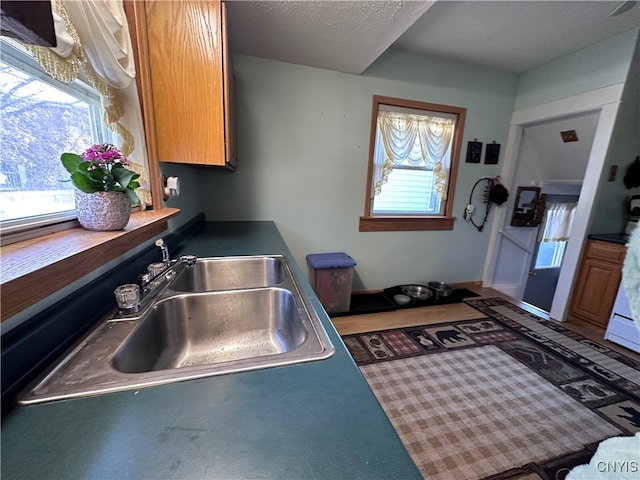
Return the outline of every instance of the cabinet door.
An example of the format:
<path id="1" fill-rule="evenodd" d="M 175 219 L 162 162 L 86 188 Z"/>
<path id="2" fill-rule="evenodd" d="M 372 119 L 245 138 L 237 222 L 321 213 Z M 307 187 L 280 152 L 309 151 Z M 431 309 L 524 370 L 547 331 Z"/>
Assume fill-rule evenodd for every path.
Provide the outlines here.
<path id="1" fill-rule="evenodd" d="M 153 112 L 158 157 L 160 161 L 192 164 L 225 166 L 227 161 L 225 145 L 225 115 L 222 19 L 221 4 L 219 0 L 194 0 L 168 1 L 146 0 L 146 16 Z"/>
<path id="2" fill-rule="evenodd" d="M 576 287 L 571 306 L 571 314 L 601 327 L 606 327 L 621 279 L 621 265 L 612 264 L 598 260 L 587 258 L 582 263 L 576 283 Z"/>
<path id="3" fill-rule="evenodd" d="M 235 93 L 235 79 L 228 49 L 228 25 L 226 4 L 222 2 L 221 8 L 222 20 L 222 38 L 224 98 L 225 152 L 227 165 L 231 168 L 235 169 L 237 161 L 236 153 L 237 151 L 236 146 L 237 142 L 236 137 L 236 116 Z"/>

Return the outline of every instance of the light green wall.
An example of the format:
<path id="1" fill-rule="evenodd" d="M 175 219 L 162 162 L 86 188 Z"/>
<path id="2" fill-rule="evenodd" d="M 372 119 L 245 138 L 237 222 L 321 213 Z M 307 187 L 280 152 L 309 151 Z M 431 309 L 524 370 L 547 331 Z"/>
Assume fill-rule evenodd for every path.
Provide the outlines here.
<path id="1" fill-rule="evenodd" d="M 166 206 L 181 208 L 181 214 L 168 223 L 171 231 L 204 210 L 210 220 L 274 220 L 302 267 L 307 253 L 345 251 L 357 259 L 355 289 L 375 289 L 406 282 L 421 282 L 436 279 L 452 282 L 480 280 L 482 274 L 490 224 L 480 233 L 460 218 L 474 182 L 482 176 L 493 176 L 500 171 L 512 110 L 536 105 L 625 81 L 632 57 L 634 61 L 607 162 L 621 166 L 615 183 L 602 181 L 591 232 L 604 234 L 620 228 L 625 218 L 617 205 L 639 189 L 627 190 L 621 181 L 627 166 L 640 149 L 638 54 L 636 29 L 524 74 L 518 77 L 493 70 L 390 50 L 360 76 L 240 56 L 233 57 L 237 80 L 239 169 L 235 172 L 161 163 L 162 173 L 181 177 L 181 196 L 167 200 Z M 461 159 L 454 202 L 455 228 L 450 232 L 358 233 L 358 218 L 363 212 L 372 95 L 376 94 L 459 106 L 468 108 L 461 155 L 466 155 L 466 142 L 475 138 L 485 143 L 495 141 L 503 145 L 499 165 L 467 164 Z M 124 260 L 138 254 L 150 241 L 3 323 L 3 331 L 28 318 Z"/>
<path id="2" fill-rule="evenodd" d="M 187 220 L 201 208 L 209 219 L 274 220 L 298 261 L 303 267 L 307 253 L 346 251 L 357 260 L 355 290 L 376 289 L 400 283 L 440 279 L 451 282 L 477 280 L 481 278 L 488 241 L 489 225 L 482 234 L 460 219 L 472 185 L 478 178 L 499 173 L 512 111 L 549 102 L 606 86 L 625 82 L 638 36 L 637 29 L 582 50 L 519 76 L 441 59 L 424 57 L 393 49 L 386 52 L 363 74 L 359 76 L 238 55 L 233 56 L 237 85 L 237 114 L 239 166 L 236 172 L 184 167 L 183 189 L 189 196 L 169 201 L 186 211 L 176 223 Z M 467 107 L 468 111 L 461 154 L 465 157 L 467 141 L 477 138 L 485 144 L 494 140 L 503 145 L 499 166 L 460 163 L 453 213 L 458 217 L 453 232 L 396 232 L 358 233 L 358 217 L 363 214 L 371 108 L 371 96 L 375 94 Z M 611 197 L 620 198 L 620 189 L 603 184 L 594 224 L 606 229 L 615 227 L 602 224 L 601 219 L 619 224 L 622 217 L 611 216 Z M 199 200 L 195 202 L 191 183 L 185 179 L 198 182 Z"/>
<path id="3" fill-rule="evenodd" d="M 542 104 L 626 81 L 638 34 L 637 29 L 582 50 L 519 76 L 498 71 L 391 49 L 383 54 L 364 74 L 358 76 L 238 55 L 233 57 L 237 83 L 239 168 L 235 173 L 200 168 L 198 177 L 201 207 L 209 219 L 274 220 L 298 261 L 303 267 L 307 253 L 346 251 L 358 261 L 354 288 L 358 290 L 375 289 L 401 283 L 440 279 L 451 282 L 480 280 L 487 248 L 489 224 L 481 234 L 460 218 L 473 184 L 479 177 L 496 175 L 501 168 L 511 114 L 515 110 Z M 363 214 L 371 108 L 371 96 L 375 94 L 467 107 L 462 156 L 466 155 L 466 143 L 475 138 L 485 143 L 495 141 L 503 145 L 499 166 L 460 163 L 453 212 L 458 219 L 452 232 L 394 232 L 358 233 L 358 217 Z M 604 184 L 601 199 L 607 206 L 611 195 Z M 598 224 L 599 208 L 594 224 Z"/>
<path id="4" fill-rule="evenodd" d="M 626 217 L 622 206 L 626 197 L 638 191 L 627 190 L 622 181 L 627 167 L 640 151 L 640 100 L 639 96 L 640 82 L 638 71 L 638 64 L 640 29 L 634 29 L 620 35 L 583 49 L 550 63 L 520 75 L 515 105 L 516 110 L 543 104 L 616 84 L 626 83 L 623 95 L 622 103 L 601 177 L 590 230 L 591 233 L 623 233 L 626 221 Z M 619 165 L 617 179 L 611 183 L 607 179 L 610 165 Z"/>
<path id="5" fill-rule="evenodd" d="M 454 204 L 454 214 L 458 219 L 452 232 L 391 232 L 359 233 L 358 218 L 363 215 L 369 142 L 372 96 L 376 94 L 468 108 L 461 155 L 466 155 L 466 142 L 476 138 L 485 143 L 493 141 L 505 145 L 518 77 L 504 72 L 418 56 L 398 51 L 389 51 L 361 76 L 243 56 L 233 56 L 237 86 L 238 170 L 233 173 L 200 169 L 198 175 L 201 204 L 209 220 L 274 220 L 301 266 L 305 265 L 305 256 L 310 253 L 345 251 L 357 260 L 355 290 L 375 289 L 408 282 L 424 282 L 438 279 L 450 282 L 480 280 L 488 241 L 488 225 L 482 233 L 460 219 L 472 186 L 481 176 L 493 176 L 499 172 L 500 165 L 467 164 L 461 158 Z"/>
<path id="6" fill-rule="evenodd" d="M 200 202 L 200 195 L 197 189 L 193 187 L 198 184 L 199 170 L 189 165 L 184 165 L 160 162 L 160 167 L 161 173 L 166 177 L 175 176 L 179 178 L 180 184 L 180 194 L 176 197 L 169 197 L 165 202 L 165 207 L 180 208 L 180 214 L 169 220 L 169 231 L 173 231 L 181 225 L 187 222 L 203 211 Z"/>
<path id="7" fill-rule="evenodd" d="M 520 76 L 515 105 L 516 110 L 543 104 L 589 91 L 625 82 L 629 69 L 638 36 L 638 29 L 634 29 L 612 38 L 578 51 L 525 73 Z"/>
<path id="8" fill-rule="evenodd" d="M 590 233 L 623 233 L 628 218 L 623 208 L 628 197 L 635 194 L 640 194 L 640 188 L 627 189 L 623 181 L 625 175 L 628 168 L 640 153 L 640 35 L 636 39 L 635 52 L 624 91 L 616 124 L 598 191 Z M 607 180 L 607 174 L 611 165 L 619 166 L 616 178 L 612 183 Z"/>

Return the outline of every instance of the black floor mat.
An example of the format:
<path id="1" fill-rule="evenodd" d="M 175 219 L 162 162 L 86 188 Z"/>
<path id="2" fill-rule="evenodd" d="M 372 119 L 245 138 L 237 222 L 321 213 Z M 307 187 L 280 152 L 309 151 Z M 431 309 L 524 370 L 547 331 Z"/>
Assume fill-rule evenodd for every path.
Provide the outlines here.
<path id="1" fill-rule="evenodd" d="M 420 307 L 458 303 L 462 302 L 465 298 L 476 297 L 479 295 L 467 289 L 454 289 L 449 296 L 437 298 L 435 295 L 428 299 L 424 300 L 413 300 L 405 305 L 399 305 L 394 302 L 393 298 L 395 294 L 402 293 L 402 285 L 390 287 L 381 292 L 369 294 L 353 294 L 351 297 L 350 310 L 346 312 L 329 313 L 331 317 L 337 317 L 381 312 Z"/>

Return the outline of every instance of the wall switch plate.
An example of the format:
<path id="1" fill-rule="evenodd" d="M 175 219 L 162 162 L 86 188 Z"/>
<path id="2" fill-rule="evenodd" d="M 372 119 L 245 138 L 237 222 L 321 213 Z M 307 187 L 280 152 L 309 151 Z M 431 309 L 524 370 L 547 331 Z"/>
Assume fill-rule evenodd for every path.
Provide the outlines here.
<path id="1" fill-rule="evenodd" d="M 471 221 L 471 216 L 474 210 L 474 208 L 472 204 L 470 204 L 466 207 L 465 208 L 464 215 L 464 219 L 467 221 Z"/>

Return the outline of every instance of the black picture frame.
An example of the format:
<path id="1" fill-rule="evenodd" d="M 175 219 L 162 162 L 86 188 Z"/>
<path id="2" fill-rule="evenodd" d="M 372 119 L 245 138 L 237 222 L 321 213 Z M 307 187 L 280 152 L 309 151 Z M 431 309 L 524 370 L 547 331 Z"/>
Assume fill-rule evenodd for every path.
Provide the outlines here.
<path id="1" fill-rule="evenodd" d="M 514 205 L 514 209 L 512 213 L 511 226 L 522 227 L 535 227 L 539 225 L 541 220 L 538 211 L 540 200 L 541 189 L 537 187 L 518 186 Z"/>
<path id="2" fill-rule="evenodd" d="M 476 140 L 472 141 L 469 141 L 467 150 L 466 163 L 480 163 L 483 143 Z"/>
<path id="3" fill-rule="evenodd" d="M 485 154 L 485 164 L 498 164 L 499 160 L 499 156 L 500 150 L 501 145 L 494 142 L 486 145 Z"/>

